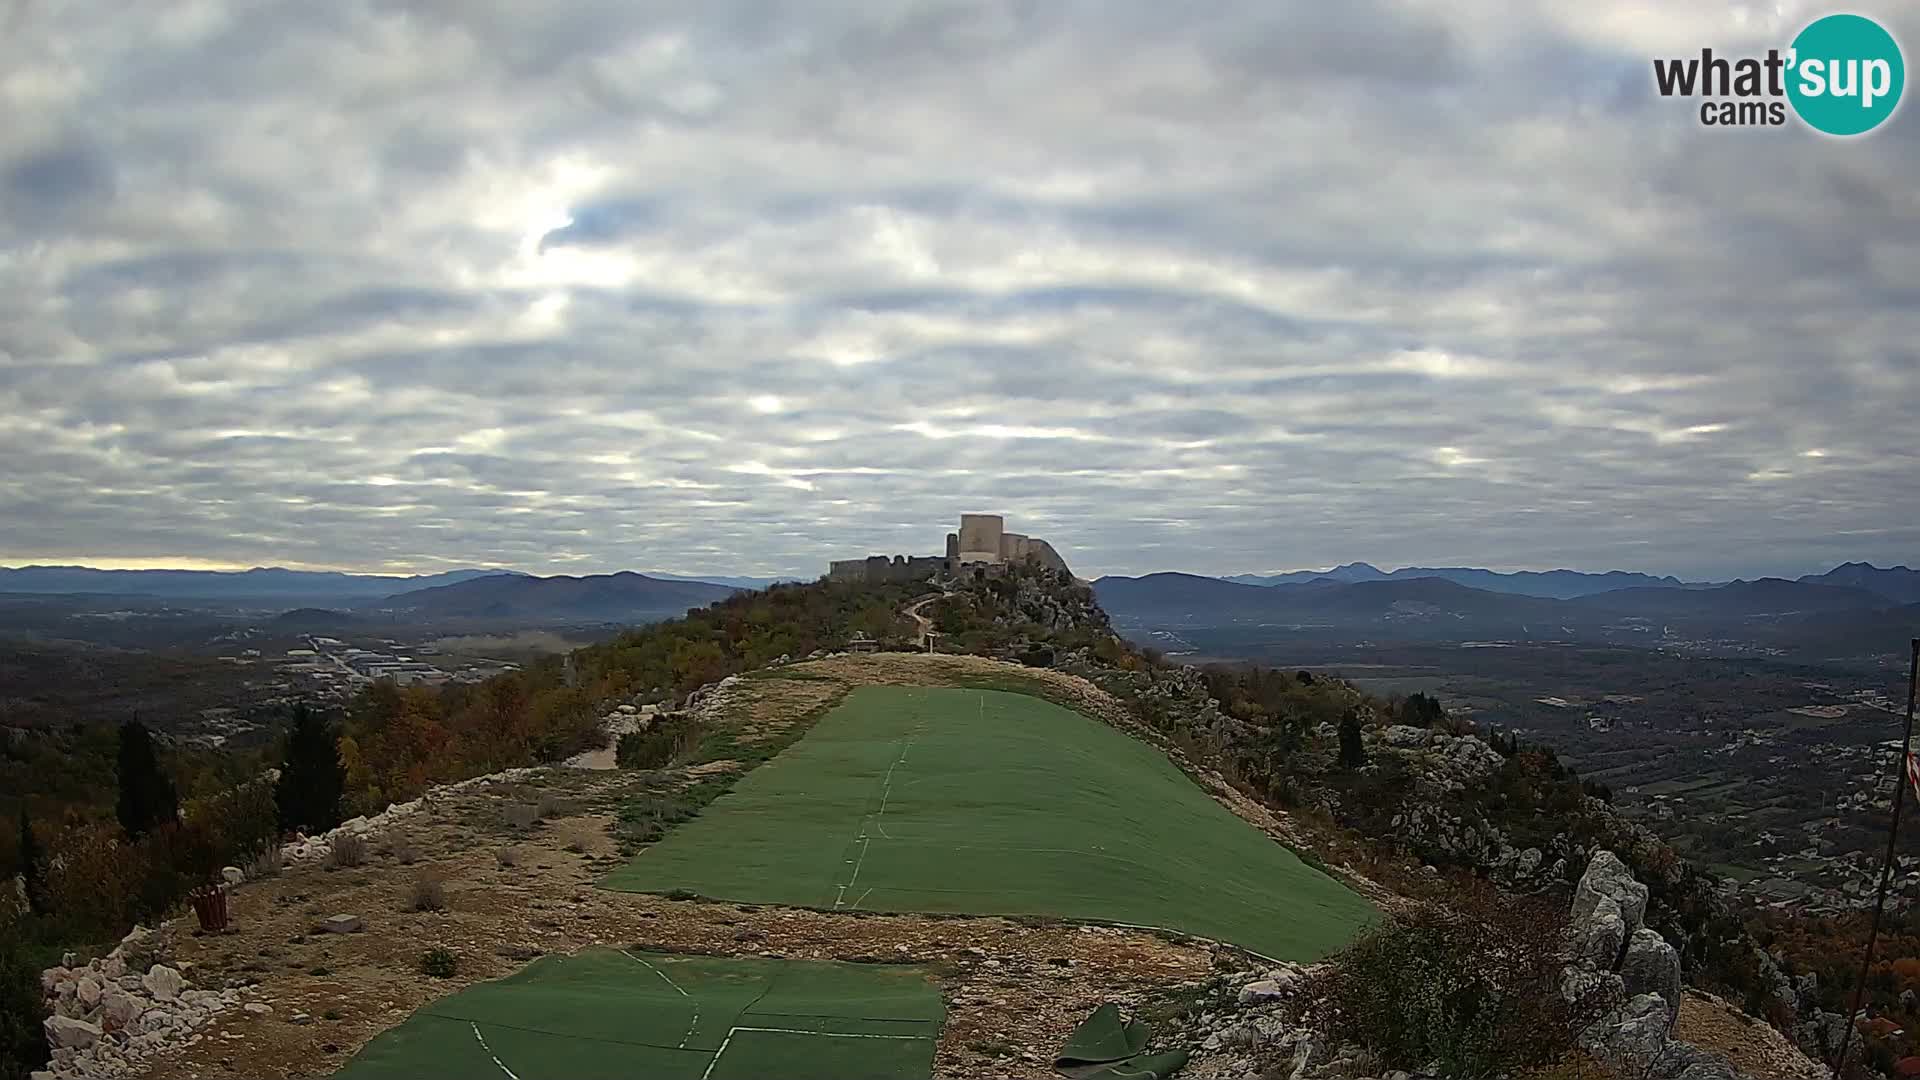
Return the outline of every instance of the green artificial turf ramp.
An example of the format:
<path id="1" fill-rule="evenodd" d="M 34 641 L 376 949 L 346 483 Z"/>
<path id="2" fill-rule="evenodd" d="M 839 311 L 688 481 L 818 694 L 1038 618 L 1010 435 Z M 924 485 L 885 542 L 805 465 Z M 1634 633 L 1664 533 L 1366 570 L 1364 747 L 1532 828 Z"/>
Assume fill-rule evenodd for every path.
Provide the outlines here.
<path id="1" fill-rule="evenodd" d="M 778 1076 L 795 1080 L 925 1080 L 945 1010 L 938 990 L 922 971 L 913 967 L 656 954 L 602 949 L 542 959 L 506 979 L 471 987 L 425 1007 L 402 1025 L 377 1037 L 335 1077 L 339 1080 L 457 1080 L 512 1076 L 522 1080 L 717 1080 Z"/>
<path id="2" fill-rule="evenodd" d="M 606 888 L 647 892 L 686 890 L 714 899 L 862 911 L 1047 915 L 1172 929 L 1236 944 L 1269 957 L 1312 962 L 1343 946 L 1376 913 L 1367 902 L 1233 815 L 1194 785 L 1157 750 L 1080 714 L 1027 695 L 970 689 L 862 687 L 785 752 L 745 776 L 732 791 L 605 879 Z"/>

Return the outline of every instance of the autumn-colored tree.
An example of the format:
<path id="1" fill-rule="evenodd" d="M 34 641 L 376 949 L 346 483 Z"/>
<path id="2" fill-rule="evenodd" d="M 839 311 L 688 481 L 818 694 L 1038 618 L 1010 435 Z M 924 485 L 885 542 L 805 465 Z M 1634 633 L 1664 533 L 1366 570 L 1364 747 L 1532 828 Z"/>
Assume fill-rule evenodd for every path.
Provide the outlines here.
<path id="1" fill-rule="evenodd" d="M 445 720 L 443 696 L 425 687 L 399 687 L 388 679 L 373 684 L 354 701 L 345 719 L 340 747 L 350 805 L 361 813 L 376 812 L 389 802 L 413 798 L 437 780 L 454 778 L 458 771 L 451 760 L 452 735 Z"/>

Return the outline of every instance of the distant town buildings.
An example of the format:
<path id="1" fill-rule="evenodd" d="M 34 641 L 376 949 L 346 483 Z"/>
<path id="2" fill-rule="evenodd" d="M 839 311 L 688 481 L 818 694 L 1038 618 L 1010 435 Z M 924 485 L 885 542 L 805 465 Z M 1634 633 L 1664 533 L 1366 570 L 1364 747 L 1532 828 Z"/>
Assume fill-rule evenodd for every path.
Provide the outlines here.
<path id="1" fill-rule="evenodd" d="M 1069 573 L 1068 567 L 1056 550 L 1045 540 L 1005 530 L 1003 516 L 986 514 L 962 514 L 958 532 L 947 534 L 945 554 L 941 556 L 875 555 L 860 559 L 831 561 L 827 579 L 839 581 L 897 582 L 925 580 L 941 574 L 955 575 L 969 573 L 985 576 L 998 573 L 1015 564 L 1027 564 Z"/>

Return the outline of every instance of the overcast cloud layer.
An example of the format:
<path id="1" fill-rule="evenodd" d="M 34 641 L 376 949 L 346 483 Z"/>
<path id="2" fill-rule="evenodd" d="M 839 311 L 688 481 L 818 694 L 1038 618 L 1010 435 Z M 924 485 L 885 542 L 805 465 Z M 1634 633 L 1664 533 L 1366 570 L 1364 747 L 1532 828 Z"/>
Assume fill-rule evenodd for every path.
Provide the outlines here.
<path id="1" fill-rule="evenodd" d="M 814 575 L 829 557 L 937 549 L 958 512 L 993 511 L 1061 548 L 1078 572 L 1265 571 L 1345 562 L 1635 569 L 1700 577 L 1807 572 L 1846 559 L 1917 562 L 1920 533 L 1920 104 L 1865 139 L 1829 140 L 1802 128 L 1717 131 L 1651 90 L 1650 57 L 1781 48 L 1823 6 L 1611 0 L 1514 5 L 1510 0 L 884 3 L 523 4 L 491 1 L 122 4 L 0 0 L 0 563 L 287 565 L 394 571 L 486 564 L 573 574 L 626 568 Z M 1920 63 L 1920 19 L 1907 4 L 1857 3 L 1893 29 Z"/>

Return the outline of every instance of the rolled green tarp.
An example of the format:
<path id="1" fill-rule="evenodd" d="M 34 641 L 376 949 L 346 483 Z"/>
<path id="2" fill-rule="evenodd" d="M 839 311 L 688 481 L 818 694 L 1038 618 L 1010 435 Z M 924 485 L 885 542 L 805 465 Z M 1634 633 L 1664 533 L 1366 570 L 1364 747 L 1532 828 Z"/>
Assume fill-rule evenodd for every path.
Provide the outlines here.
<path id="1" fill-rule="evenodd" d="M 1055 1071 L 1072 1080 L 1167 1080 L 1186 1064 L 1189 1055 L 1184 1051 L 1143 1054 L 1151 1032 L 1143 1022 L 1123 1020 L 1117 1004 L 1109 1002 L 1103 1004 L 1075 1029 L 1066 1046 L 1054 1060 Z"/>

